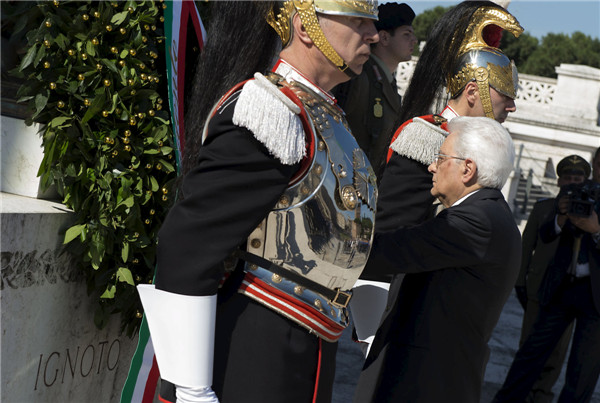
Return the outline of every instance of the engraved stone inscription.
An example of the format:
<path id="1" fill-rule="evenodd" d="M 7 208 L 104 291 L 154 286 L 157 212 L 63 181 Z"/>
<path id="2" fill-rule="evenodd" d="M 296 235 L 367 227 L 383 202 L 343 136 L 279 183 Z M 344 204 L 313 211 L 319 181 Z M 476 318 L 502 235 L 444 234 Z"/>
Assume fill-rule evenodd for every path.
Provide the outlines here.
<path id="1" fill-rule="evenodd" d="M 4 290 L 5 287 L 16 289 L 42 285 L 47 283 L 54 284 L 58 281 L 65 282 L 73 282 L 83 280 L 83 276 L 82 272 L 77 270 L 73 261 L 67 253 L 47 249 L 44 251 L 33 251 L 26 253 L 19 251 L 2 251 L 0 254 L 1 269 L 0 290 Z"/>
<path id="2" fill-rule="evenodd" d="M 98 375 L 115 370 L 118 365 L 120 356 L 121 344 L 119 339 L 116 339 L 110 343 L 107 341 L 103 341 L 85 346 L 78 346 L 74 348 L 68 348 L 63 351 L 54 351 L 48 354 L 40 354 L 37 369 L 37 374 L 35 380 L 34 391 L 44 387 L 49 388 L 58 383 L 62 384 L 66 381 L 78 378 L 86 378 L 90 376 Z"/>

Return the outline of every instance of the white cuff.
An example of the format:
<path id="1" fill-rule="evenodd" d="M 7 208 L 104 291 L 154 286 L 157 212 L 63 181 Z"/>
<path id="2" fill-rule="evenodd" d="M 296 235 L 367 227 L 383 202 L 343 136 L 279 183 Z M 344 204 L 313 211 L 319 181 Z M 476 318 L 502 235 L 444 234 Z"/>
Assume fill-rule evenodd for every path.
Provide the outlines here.
<path id="1" fill-rule="evenodd" d="M 562 230 L 562 229 L 558 224 L 558 215 L 559 214 L 555 215 L 554 226 L 555 232 L 557 235 L 561 234 Z"/>
<path id="2" fill-rule="evenodd" d="M 216 311 L 216 295 L 206 296 L 190 296 L 172 293 L 155 289 L 155 285 L 138 285 L 137 288 L 143 305 L 151 336 L 160 373 L 162 378 L 176 385 L 194 388 L 210 388 L 212 381 Z"/>

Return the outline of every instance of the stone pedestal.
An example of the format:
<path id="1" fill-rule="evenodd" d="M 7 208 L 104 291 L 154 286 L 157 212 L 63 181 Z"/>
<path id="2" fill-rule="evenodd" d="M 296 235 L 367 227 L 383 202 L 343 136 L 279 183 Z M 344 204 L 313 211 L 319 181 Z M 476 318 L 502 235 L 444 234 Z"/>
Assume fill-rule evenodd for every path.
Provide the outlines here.
<path id="1" fill-rule="evenodd" d="M 1 402 L 118 402 L 136 341 L 120 334 L 119 316 L 114 316 L 106 329 L 98 330 L 93 323 L 95 304 L 87 294 L 84 276 L 75 266 L 68 254 L 61 252 L 62 231 L 70 225 L 71 213 L 61 204 L 4 193 L 0 193 L 2 235 L 1 240 L 1 275 L 0 292 L 2 321 L 1 352 Z"/>
<path id="2" fill-rule="evenodd" d="M 0 184 L 0 191 L 10 193 L 31 197 L 38 197 L 39 189 L 39 178 L 37 178 L 37 173 L 43 158 L 42 142 L 40 137 L 37 133 L 39 129 L 39 125 L 26 126 L 23 120 L 5 116 L 1 116 L 1 123 L 0 162 L 1 166 L 0 173 L 1 177 Z"/>

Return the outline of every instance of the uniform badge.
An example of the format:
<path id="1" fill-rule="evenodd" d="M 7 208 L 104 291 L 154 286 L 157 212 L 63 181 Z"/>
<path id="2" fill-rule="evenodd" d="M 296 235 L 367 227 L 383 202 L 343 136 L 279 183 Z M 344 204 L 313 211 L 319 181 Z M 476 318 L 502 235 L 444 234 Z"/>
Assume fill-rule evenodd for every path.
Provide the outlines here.
<path id="1" fill-rule="evenodd" d="M 375 98 L 375 104 L 373 107 L 373 113 L 374 117 L 379 118 L 381 118 L 383 115 L 383 108 L 381 104 L 381 98 Z"/>

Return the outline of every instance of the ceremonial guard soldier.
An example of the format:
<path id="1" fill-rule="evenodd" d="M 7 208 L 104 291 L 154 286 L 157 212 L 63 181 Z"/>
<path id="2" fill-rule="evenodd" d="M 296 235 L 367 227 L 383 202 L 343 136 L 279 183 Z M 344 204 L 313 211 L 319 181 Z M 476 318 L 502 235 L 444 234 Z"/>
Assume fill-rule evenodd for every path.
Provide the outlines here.
<path id="1" fill-rule="evenodd" d="M 266 20 L 281 36 L 283 48 L 272 72 L 255 76 L 233 87 L 214 107 L 205 126 L 196 167 L 189 172 L 183 182 L 183 199 L 172 208 L 159 234 L 156 285 L 139 287 L 163 383 L 161 395 L 164 400 L 247 402 L 330 402 L 331 398 L 338 338 L 348 323 L 347 307 L 352 287 L 366 263 L 372 240 L 377 193 L 374 173 L 366 157 L 348 130 L 344 114 L 327 91 L 360 72 L 369 55 L 369 46 L 379 38 L 372 22 L 377 18 L 377 3 L 372 1 L 330 1 L 308 0 L 276 2 L 267 15 L 244 17 L 261 19 L 269 30 Z M 243 22 L 231 20 L 231 27 Z"/>

